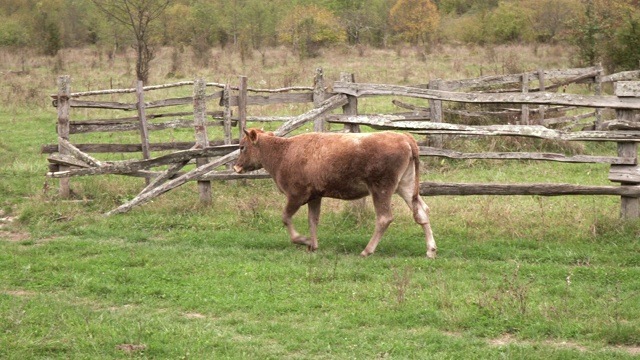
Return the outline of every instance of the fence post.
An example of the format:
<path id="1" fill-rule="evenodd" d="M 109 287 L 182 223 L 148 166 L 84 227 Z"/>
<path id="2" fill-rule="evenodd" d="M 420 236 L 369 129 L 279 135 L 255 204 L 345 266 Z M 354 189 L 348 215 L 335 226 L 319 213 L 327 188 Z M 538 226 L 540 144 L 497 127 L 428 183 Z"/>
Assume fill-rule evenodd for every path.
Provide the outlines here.
<path id="1" fill-rule="evenodd" d="M 429 100 L 429 105 L 431 114 L 431 123 L 443 123 L 443 115 L 442 100 Z M 443 148 L 443 135 L 430 135 L 428 138 L 429 146 L 437 148 Z M 429 81 L 428 89 L 433 90 L 439 90 L 441 86 L 439 79 Z"/>
<path id="2" fill-rule="evenodd" d="M 196 146 L 200 148 L 204 148 L 209 146 L 206 124 L 206 81 L 203 79 L 195 79 L 194 84 L 193 108 L 194 114 L 194 122 Z M 210 205 L 212 198 L 210 181 L 197 181 L 201 204 Z M 197 158 L 196 163 L 197 167 L 205 165 L 209 162 L 207 158 Z"/>
<path id="3" fill-rule="evenodd" d="M 143 159 L 150 159 L 149 140 L 147 125 L 146 113 L 145 108 L 144 95 L 143 82 L 139 79 L 136 84 L 137 109 L 138 111 L 139 125 L 141 140 L 141 144 Z M 149 177 L 145 177 L 145 181 L 146 185 L 149 185 L 150 181 Z"/>
<path id="4" fill-rule="evenodd" d="M 522 125 L 529 125 L 529 106 L 528 104 L 524 104 L 522 105 L 521 106 L 521 115 L 520 122 L 518 122 Z M 529 73 L 525 72 L 522 75 L 522 93 L 525 94 L 529 92 Z"/>
<path id="5" fill-rule="evenodd" d="M 621 186 L 637 185 L 640 184 L 640 167 L 637 165 L 632 166 L 612 166 L 609 175 L 609 180 L 620 182 Z M 620 215 L 622 219 L 636 219 L 640 217 L 640 199 L 632 197 L 621 196 L 621 206 Z M 640 82 L 636 81 L 620 81 L 615 84 L 615 95 L 619 97 L 631 97 L 640 100 Z M 637 156 L 638 147 L 636 142 L 618 142 L 618 156 L 623 157 L 630 157 L 636 159 L 635 163 L 637 164 Z M 635 113 L 633 110 L 619 109 L 615 112 L 619 121 L 635 121 Z"/>
<path id="6" fill-rule="evenodd" d="M 317 68 L 315 73 L 314 80 L 314 86 L 313 101 L 315 107 L 319 107 L 325 98 L 324 81 L 322 68 Z M 314 122 L 314 132 L 324 132 L 326 124 L 325 120 L 323 116 L 317 118 Z"/>
<path id="7" fill-rule="evenodd" d="M 362 199 L 350 201 L 349 204 L 350 211 L 354 213 L 358 217 L 362 217 L 364 212 L 366 208 L 366 198 L 362 198 Z M 358 101 L 357 97 L 347 95 L 348 103 L 343 106 L 343 115 L 357 115 L 358 111 L 357 107 L 358 105 Z M 340 75 L 340 80 L 343 82 L 355 82 L 355 77 L 353 73 L 342 72 Z M 360 133 L 360 126 L 357 124 L 345 124 L 344 129 L 351 133 Z"/>
<path id="8" fill-rule="evenodd" d="M 244 133 L 242 130 L 246 128 L 247 106 L 247 83 L 248 81 L 246 76 L 240 76 L 239 83 L 238 106 L 238 126 L 240 130 L 239 139 L 243 139 Z"/>
<path id="9" fill-rule="evenodd" d="M 597 73 L 594 80 L 595 84 L 595 95 L 602 95 L 602 80 L 603 70 L 602 65 L 600 62 L 596 67 Z M 598 107 L 595 111 L 595 128 L 596 130 L 600 129 L 602 122 L 602 109 Z"/>
<path id="10" fill-rule="evenodd" d="M 546 91 L 545 80 L 544 69 L 539 69 L 538 71 L 539 85 L 539 91 L 542 92 Z M 539 113 L 539 119 L 537 123 L 544 126 L 545 124 L 545 112 L 546 106 L 544 105 L 540 105 L 538 109 Z"/>
<path id="11" fill-rule="evenodd" d="M 353 96 L 347 95 L 348 103 L 343 106 L 343 114 L 348 115 L 357 115 L 358 111 L 357 109 L 358 101 L 357 97 Z M 350 73 L 342 72 L 340 75 L 340 80 L 343 82 L 355 82 L 355 78 L 354 74 Z M 350 132 L 355 133 L 360 133 L 360 128 L 358 124 L 345 124 L 344 128 Z"/>
<path id="12" fill-rule="evenodd" d="M 57 127 L 57 133 L 59 137 L 65 140 L 69 140 L 69 135 L 70 131 L 69 127 L 70 115 L 70 105 L 69 98 L 71 91 L 71 79 L 69 75 L 63 75 L 58 77 L 57 85 L 58 89 L 57 100 L 57 110 L 58 114 Z M 61 178 L 59 182 L 59 194 L 61 198 L 69 198 L 70 196 L 69 178 Z M 59 144 L 58 146 L 58 150 L 61 155 L 68 154 L 68 152 L 64 147 Z M 64 171 L 69 170 L 69 166 L 60 166 L 60 171 Z"/>
<path id="13" fill-rule="evenodd" d="M 229 84 L 226 84 L 224 87 L 220 104 L 223 108 L 223 115 L 224 137 L 224 145 L 231 145 L 233 137 L 232 130 L 232 121 L 231 116 L 232 114 L 230 104 L 230 99 L 231 89 Z M 231 169 L 233 165 L 229 163 L 226 166 L 227 169 Z M 239 127 L 239 132 L 243 134 L 243 129 Z"/>

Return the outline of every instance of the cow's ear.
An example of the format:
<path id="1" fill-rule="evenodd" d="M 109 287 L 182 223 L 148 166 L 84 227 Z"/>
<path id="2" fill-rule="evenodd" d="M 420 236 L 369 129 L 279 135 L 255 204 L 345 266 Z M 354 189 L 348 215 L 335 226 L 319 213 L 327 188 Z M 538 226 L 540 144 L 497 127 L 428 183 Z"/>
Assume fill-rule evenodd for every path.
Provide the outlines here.
<path id="1" fill-rule="evenodd" d="M 245 133 L 248 137 L 250 141 L 254 144 L 257 142 L 258 134 L 258 133 L 255 129 L 251 129 L 247 132 L 245 129 Z"/>

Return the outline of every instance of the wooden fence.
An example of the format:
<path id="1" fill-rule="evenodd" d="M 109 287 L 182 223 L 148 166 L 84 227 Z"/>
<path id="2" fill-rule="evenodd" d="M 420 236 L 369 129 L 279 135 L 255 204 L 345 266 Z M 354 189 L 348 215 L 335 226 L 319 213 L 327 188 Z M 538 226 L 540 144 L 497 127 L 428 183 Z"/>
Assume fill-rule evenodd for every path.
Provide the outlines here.
<path id="1" fill-rule="evenodd" d="M 284 123 L 274 132 L 281 137 L 313 120 L 315 131 L 326 131 L 329 124 L 344 124 L 342 131 L 357 132 L 362 125 L 378 129 L 393 129 L 428 136 L 429 142 L 420 145 L 421 155 L 460 159 L 534 160 L 580 163 L 602 163 L 611 165 L 609 179 L 620 186 L 587 186 L 564 184 L 459 184 L 424 182 L 421 187 L 421 195 L 621 195 L 621 217 L 636 218 L 640 216 L 640 169 L 637 164 L 637 143 L 640 139 L 640 127 L 634 112 L 640 109 L 640 82 L 629 81 L 640 79 L 640 70 L 604 76 L 600 67 L 585 68 L 557 70 L 540 70 L 528 73 L 450 81 L 435 80 L 424 85 L 406 86 L 355 83 L 352 74 L 342 74 L 340 81 L 334 83 L 330 93 L 325 88 L 322 69 L 316 69 L 313 86 L 278 89 L 251 89 L 246 78 L 241 76 L 237 87 L 200 80 L 165 85 L 144 87 L 139 82 L 137 88 L 71 93 L 69 76 L 58 77 L 58 94 L 52 95 L 58 111 L 58 144 L 43 145 L 42 152 L 49 153 L 50 171 L 47 176 L 60 179 L 60 195 L 69 197 L 69 178 L 74 176 L 112 174 L 145 177 L 148 185 L 131 201 L 107 213 L 112 214 L 126 211 L 189 181 L 198 181 L 201 202 L 207 203 L 211 200 L 210 181 L 243 178 L 263 178 L 269 176 L 262 171 L 241 175 L 215 169 L 237 159 L 237 140 L 232 137 L 232 128 L 245 126 L 250 121 L 276 121 Z M 575 155 L 511 152 L 463 153 L 442 148 L 443 135 L 486 136 L 519 136 L 568 141 L 610 141 L 618 143 L 618 156 Z M 358 98 L 375 96 L 429 99 L 429 107 L 422 107 L 393 99 L 393 103 L 407 112 L 391 114 L 358 114 Z M 140 134 L 141 144 L 72 144 L 68 139 L 72 133 L 135 131 Z M 312 102 L 313 108 L 302 115 L 287 117 L 250 117 L 247 110 L 251 106 Z M 137 116 L 115 119 L 70 120 L 71 108 L 127 110 L 137 112 Z M 169 128 L 194 128 L 195 142 L 150 143 L 149 132 Z M 148 92 L 179 86 L 193 86 L 193 96 L 145 102 Z M 143 160 L 100 161 L 88 154 L 101 152 L 141 152 Z M 136 102 L 88 101 L 80 98 L 124 93 L 135 94 Z M 497 124 L 477 126 L 446 122 L 452 116 L 468 118 L 478 117 L 496 119 Z M 443 102 L 475 104 L 494 104 L 491 110 L 476 111 L 453 109 L 443 106 Z M 572 84 L 591 84 L 595 95 L 568 94 L 565 89 Z M 150 114 L 146 110 L 192 104 L 194 111 Z M 207 128 L 222 126 L 223 139 L 209 140 Z M 615 96 L 601 95 L 604 83 L 615 83 Z M 617 114 L 613 120 L 603 121 L 602 109 L 613 109 Z M 180 173 L 181 169 L 195 159 L 197 167 L 186 173 Z M 151 151 L 175 151 L 151 158 Z M 209 105 L 215 101 L 219 111 L 208 111 Z M 165 171 L 152 171 L 158 166 L 169 166 Z M 159 123 L 148 120 L 173 118 Z M 341 107 L 342 114 L 331 113 Z M 209 87 L 216 89 L 208 94 Z"/>

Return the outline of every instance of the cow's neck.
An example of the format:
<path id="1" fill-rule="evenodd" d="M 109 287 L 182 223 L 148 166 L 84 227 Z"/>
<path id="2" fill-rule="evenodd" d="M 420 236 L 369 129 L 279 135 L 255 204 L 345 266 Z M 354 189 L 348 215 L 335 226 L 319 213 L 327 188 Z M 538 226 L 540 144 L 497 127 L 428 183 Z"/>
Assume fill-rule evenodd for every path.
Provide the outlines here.
<path id="1" fill-rule="evenodd" d="M 263 167 L 269 174 L 274 175 L 283 159 L 283 154 L 289 146 L 289 142 L 288 139 L 275 136 L 262 136 L 260 140 L 261 154 L 261 162 Z"/>

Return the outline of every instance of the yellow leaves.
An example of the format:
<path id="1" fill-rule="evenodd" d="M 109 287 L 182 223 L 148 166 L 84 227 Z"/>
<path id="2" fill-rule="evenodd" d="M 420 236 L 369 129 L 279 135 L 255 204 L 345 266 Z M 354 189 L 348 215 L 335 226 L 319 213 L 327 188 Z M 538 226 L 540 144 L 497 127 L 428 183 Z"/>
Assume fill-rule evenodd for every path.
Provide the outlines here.
<path id="1" fill-rule="evenodd" d="M 334 14 L 328 10 L 314 4 L 305 6 L 296 6 L 280 24 L 278 28 L 278 36 L 280 40 L 294 45 L 301 41 L 311 41 L 315 43 L 334 43 L 346 40 L 346 34 Z"/>
<path id="2" fill-rule="evenodd" d="M 395 31 L 401 33 L 406 40 L 412 42 L 428 42 L 439 27 L 440 18 L 437 7 L 432 0 L 398 0 L 394 6 L 390 9 L 390 22 Z"/>

